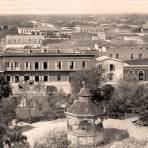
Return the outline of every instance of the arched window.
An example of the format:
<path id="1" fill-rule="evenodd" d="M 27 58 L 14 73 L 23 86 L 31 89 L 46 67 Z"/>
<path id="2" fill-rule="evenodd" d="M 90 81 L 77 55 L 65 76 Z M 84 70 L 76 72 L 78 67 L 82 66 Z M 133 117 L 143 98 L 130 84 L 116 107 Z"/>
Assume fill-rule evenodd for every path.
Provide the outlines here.
<path id="1" fill-rule="evenodd" d="M 114 64 L 110 64 L 110 71 L 114 71 L 115 69 L 115 65 Z"/>
<path id="2" fill-rule="evenodd" d="M 131 70 L 128 72 L 128 76 L 132 76 L 131 77 L 135 75 L 135 74 L 133 70 Z"/>
<path id="3" fill-rule="evenodd" d="M 142 70 L 138 72 L 139 81 L 140 80 L 144 80 L 144 71 Z"/>
<path id="4" fill-rule="evenodd" d="M 78 125 L 79 129 L 88 131 L 89 130 L 91 129 L 91 123 L 88 123 L 90 122 L 86 120 L 82 120 Z"/>
<path id="5" fill-rule="evenodd" d="M 131 80 L 135 80 L 136 79 L 134 70 L 130 70 L 128 73 L 128 79 Z"/>

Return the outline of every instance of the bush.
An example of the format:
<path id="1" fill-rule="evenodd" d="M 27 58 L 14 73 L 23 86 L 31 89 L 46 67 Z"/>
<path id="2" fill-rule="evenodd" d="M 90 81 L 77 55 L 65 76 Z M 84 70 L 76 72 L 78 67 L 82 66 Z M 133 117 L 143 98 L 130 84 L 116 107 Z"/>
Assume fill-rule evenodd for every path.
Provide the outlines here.
<path id="1" fill-rule="evenodd" d="M 12 119 L 16 118 L 15 108 L 16 106 L 14 99 L 13 100 L 10 96 L 9 98 L 3 98 L 0 103 L 0 116 L 1 122 L 7 125 Z"/>
<path id="2" fill-rule="evenodd" d="M 48 137 L 43 139 L 38 142 L 35 143 L 34 148 L 66 148 L 68 147 L 68 143 L 67 136 L 66 132 L 62 131 L 61 132 L 54 130 L 56 131 L 52 131 L 49 135 Z"/>

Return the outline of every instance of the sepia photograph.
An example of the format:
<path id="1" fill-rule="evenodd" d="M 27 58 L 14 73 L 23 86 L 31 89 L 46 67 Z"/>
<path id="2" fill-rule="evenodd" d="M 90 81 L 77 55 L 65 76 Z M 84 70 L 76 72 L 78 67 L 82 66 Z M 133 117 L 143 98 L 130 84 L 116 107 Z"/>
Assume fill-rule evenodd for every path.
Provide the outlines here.
<path id="1" fill-rule="evenodd" d="M 148 148 L 148 0 L 0 0 L 0 148 Z"/>

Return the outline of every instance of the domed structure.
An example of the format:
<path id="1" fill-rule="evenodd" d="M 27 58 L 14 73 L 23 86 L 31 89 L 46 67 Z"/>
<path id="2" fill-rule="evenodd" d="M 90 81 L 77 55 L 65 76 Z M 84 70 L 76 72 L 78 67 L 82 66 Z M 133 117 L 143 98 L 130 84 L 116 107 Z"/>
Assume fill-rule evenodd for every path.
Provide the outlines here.
<path id="1" fill-rule="evenodd" d="M 78 94 L 78 99 L 74 101 L 74 102 L 70 107 L 66 109 L 65 114 L 66 112 L 67 121 L 67 125 L 68 133 L 67 137 L 69 142 L 69 147 L 71 148 L 75 148 L 90 147 L 95 148 L 99 143 L 103 142 L 104 139 L 102 119 L 97 125 L 96 121 L 97 121 L 99 117 L 102 117 L 103 111 L 100 107 L 93 102 L 91 98 L 93 96 L 85 86 L 84 82 L 83 81 L 83 86 Z"/>

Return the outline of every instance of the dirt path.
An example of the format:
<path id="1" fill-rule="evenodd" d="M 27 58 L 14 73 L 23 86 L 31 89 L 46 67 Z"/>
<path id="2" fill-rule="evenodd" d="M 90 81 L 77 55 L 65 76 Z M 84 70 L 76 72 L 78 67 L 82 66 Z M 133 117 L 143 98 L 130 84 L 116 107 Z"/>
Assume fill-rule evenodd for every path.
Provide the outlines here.
<path id="1" fill-rule="evenodd" d="M 25 135 L 28 137 L 28 141 L 30 144 L 32 148 L 35 142 L 40 140 L 41 138 L 46 137 L 49 135 L 50 131 L 54 130 L 55 129 L 62 130 L 66 130 L 66 119 L 57 119 L 59 120 L 47 121 L 43 121 L 32 124 L 30 125 L 34 127 L 34 128 L 30 130 L 23 133 Z"/>
<path id="2" fill-rule="evenodd" d="M 66 119 L 57 119 L 59 120 L 47 121 L 43 121 L 32 124 L 30 125 L 34 127 L 34 128 L 28 131 L 24 132 L 24 133 L 28 138 L 28 140 L 31 146 L 33 147 L 34 143 L 44 137 L 47 137 L 49 135 L 50 131 L 55 129 L 62 130 L 66 130 Z M 104 120 L 104 127 L 107 128 L 115 128 L 125 130 L 129 133 L 130 137 L 135 137 L 137 139 L 148 139 L 148 127 L 143 127 L 135 125 L 131 123 L 136 118 L 131 118 L 124 120 L 110 119 Z"/>
<path id="3" fill-rule="evenodd" d="M 148 139 L 148 127 L 140 126 L 133 124 L 132 121 L 133 121 L 137 118 L 131 118 L 124 120 L 120 120 L 112 119 L 104 120 L 104 127 L 109 128 L 116 128 L 120 129 L 127 130 L 128 134 L 129 132 L 130 137 L 136 137 L 134 138 L 141 140 L 141 139 L 145 140 L 143 139 Z"/>

